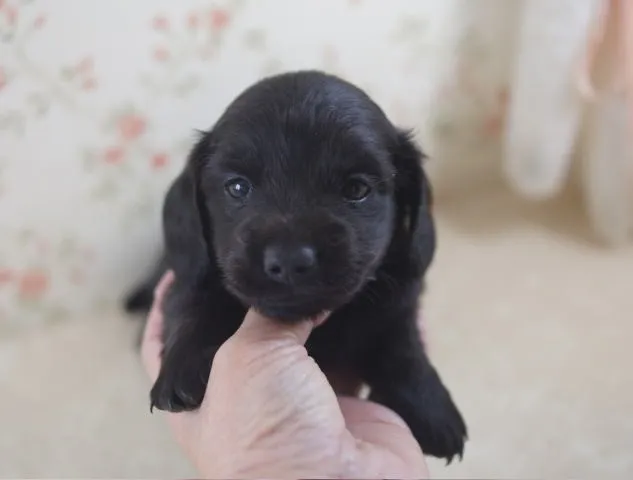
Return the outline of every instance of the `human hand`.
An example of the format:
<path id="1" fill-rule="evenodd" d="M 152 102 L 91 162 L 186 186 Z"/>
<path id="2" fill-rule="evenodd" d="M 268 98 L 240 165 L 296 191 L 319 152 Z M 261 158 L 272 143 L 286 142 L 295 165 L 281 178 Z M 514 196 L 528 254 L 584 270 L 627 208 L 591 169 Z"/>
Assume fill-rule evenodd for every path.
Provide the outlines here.
<path id="1" fill-rule="evenodd" d="M 378 404 L 354 398 L 337 397 L 326 377 L 306 351 L 304 344 L 318 320 L 309 320 L 293 325 L 285 325 L 263 317 L 250 309 L 238 331 L 222 345 L 215 355 L 204 400 L 199 410 L 193 412 L 165 413 L 176 438 L 184 452 L 203 477 L 212 478 L 428 478 L 428 471 L 422 452 L 406 424 L 393 412 Z M 173 274 L 167 273 L 156 288 L 154 304 L 150 312 L 142 343 L 142 357 L 147 372 L 153 383 L 157 378 L 161 363 L 162 299 L 173 279 Z"/>

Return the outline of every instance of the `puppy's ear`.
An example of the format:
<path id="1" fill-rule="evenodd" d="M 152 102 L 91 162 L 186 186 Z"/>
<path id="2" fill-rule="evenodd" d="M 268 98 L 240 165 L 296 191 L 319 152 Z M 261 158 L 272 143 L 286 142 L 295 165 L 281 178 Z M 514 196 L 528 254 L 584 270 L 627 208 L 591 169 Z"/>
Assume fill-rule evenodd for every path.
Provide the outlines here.
<path id="1" fill-rule="evenodd" d="M 405 244 L 401 245 L 409 254 L 408 260 L 413 268 L 420 273 L 424 273 L 432 261 L 435 251 L 435 228 L 431 210 L 433 198 L 429 181 L 423 169 L 423 162 L 427 157 L 416 144 L 410 131 L 402 130 L 398 132 L 395 146 L 392 153 L 392 161 L 396 171 L 395 178 L 395 197 L 397 208 L 397 231 Z"/>
<path id="2" fill-rule="evenodd" d="M 206 208 L 204 194 L 200 185 L 200 174 L 212 152 L 212 146 L 210 134 L 201 132 L 201 136 L 189 154 L 185 168 L 172 184 L 166 197 L 163 209 L 163 218 L 166 246 L 170 264 L 178 277 L 180 273 L 188 275 L 195 271 L 195 276 L 206 275 L 210 266 L 215 264 L 209 260 L 215 257 L 212 250 L 212 229 L 211 220 Z"/>
<path id="3" fill-rule="evenodd" d="M 201 234 L 205 244 L 205 248 L 210 256 L 210 258 L 214 258 L 214 254 L 212 245 L 213 235 L 213 227 L 209 213 L 206 204 L 206 200 L 201 184 L 202 171 L 213 152 L 214 149 L 212 132 L 208 132 L 198 131 L 199 140 L 189 156 L 187 167 L 188 174 L 193 188 L 193 206 L 197 214 Z"/>

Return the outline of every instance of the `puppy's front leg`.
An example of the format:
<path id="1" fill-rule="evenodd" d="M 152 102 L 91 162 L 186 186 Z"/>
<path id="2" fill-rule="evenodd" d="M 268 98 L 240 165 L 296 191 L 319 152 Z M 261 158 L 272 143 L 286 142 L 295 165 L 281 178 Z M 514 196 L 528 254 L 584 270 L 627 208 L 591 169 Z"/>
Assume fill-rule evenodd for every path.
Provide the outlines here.
<path id="1" fill-rule="evenodd" d="M 389 336 L 381 339 L 379 348 L 372 352 L 371 358 L 365 366 L 365 379 L 371 389 L 370 399 L 391 409 L 401 416 L 408 426 L 425 454 L 446 459 L 449 464 L 455 455 L 462 457 L 465 442 L 467 438 L 467 429 L 464 421 L 449 392 L 442 382 L 434 367 L 427 357 L 414 319 L 405 324 L 399 318 L 391 324 L 393 328 Z"/>
<path id="2" fill-rule="evenodd" d="M 239 312 L 225 301 L 223 296 L 215 293 L 210 287 L 186 284 L 180 284 L 177 279 L 166 297 L 163 310 L 164 314 L 162 363 L 159 375 L 150 392 L 151 406 L 165 411 L 176 412 L 196 409 L 201 405 L 208 381 L 214 356 L 217 350 L 235 330 L 236 325 L 232 325 L 232 317 L 239 318 Z M 223 317 L 214 320 L 209 313 L 213 311 L 210 301 Z"/>
<path id="3" fill-rule="evenodd" d="M 214 346 L 203 348 L 196 344 L 195 340 L 184 336 L 177 339 L 168 347 L 164 350 L 161 369 L 159 375 L 150 392 L 150 409 L 156 408 L 165 411 L 174 412 L 194 410 L 200 406 L 203 400 L 214 356 L 218 347 Z"/>

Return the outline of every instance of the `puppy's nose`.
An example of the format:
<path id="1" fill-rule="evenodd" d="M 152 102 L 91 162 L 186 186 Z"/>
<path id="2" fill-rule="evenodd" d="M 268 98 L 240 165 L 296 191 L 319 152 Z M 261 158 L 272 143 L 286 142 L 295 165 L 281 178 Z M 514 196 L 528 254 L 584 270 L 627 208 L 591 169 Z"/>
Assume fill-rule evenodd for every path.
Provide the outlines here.
<path id="1" fill-rule="evenodd" d="M 317 264 L 317 254 L 313 247 L 305 245 L 293 246 L 275 245 L 271 245 L 265 248 L 263 257 L 264 271 L 269 278 L 280 283 L 291 284 L 302 281 L 308 277 L 316 270 Z"/>

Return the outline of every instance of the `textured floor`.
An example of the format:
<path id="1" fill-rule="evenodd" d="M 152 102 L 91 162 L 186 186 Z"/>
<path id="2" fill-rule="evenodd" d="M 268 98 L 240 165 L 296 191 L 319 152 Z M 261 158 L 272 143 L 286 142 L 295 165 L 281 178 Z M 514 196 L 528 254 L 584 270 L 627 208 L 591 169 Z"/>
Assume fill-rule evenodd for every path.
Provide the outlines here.
<path id="1" fill-rule="evenodd" d="M 633 249 L 614 252 L 592 245 L 578 212 L 564 204 L 525 207 L 499 192 L 477 200 L 444 205 L 439 215 L 440 243 L 437 260 L 433 266 L 425 311 L 431 354 L 469 422 L 471 438 L 463 462 L 449 467 L 430 461 L 435 477 L 524 478 L 631 478 L 633 472 L 633 348 Z M 147 385 L 133 347 L 136 330 L 128 320 L 112 312 L 90 320 L 72 321 L 0 345 L 0 477 L 183 478 L 193 474 L 173 446 L 160 416 L 150 416 L 147 407 Z"/>

